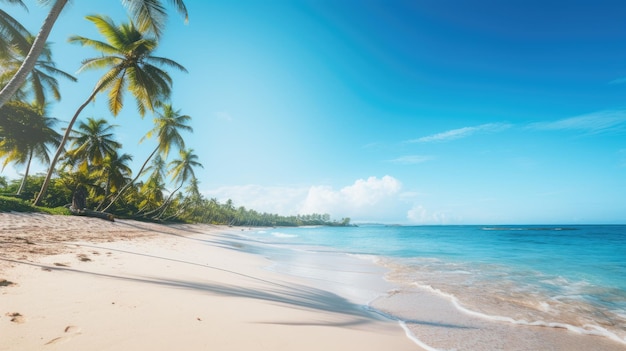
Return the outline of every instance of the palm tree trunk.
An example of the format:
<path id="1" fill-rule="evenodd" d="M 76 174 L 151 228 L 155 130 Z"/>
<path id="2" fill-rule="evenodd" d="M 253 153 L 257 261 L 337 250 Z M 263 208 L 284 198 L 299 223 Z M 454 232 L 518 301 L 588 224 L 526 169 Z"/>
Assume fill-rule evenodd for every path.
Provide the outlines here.
<path id="1" fill-rule="evenodd" d="M 69 0 L 56 0 L 53 6 L 45 20 L 26 57 L 19 69 L 6 86 L 0 92 L 0 107 L 10 100 L 16 92 L 24 83 L 27 77 L 33 69 L 39 57 L 45 46 L 46 41 L 58 17 Z"/>
<path id="2" fill-rule="evenodd" d="M 110 195 L 110 175 L 109 177 L 108 175 L 107 180 L 105 187 L 105 194 L 102 200 L 98 205 L 95 210 L 96 211 L 100 211 L 101 206 L 102 207 L 106 200 Z"/>
<path id="3" fill-rule="evenodd" d="M 26 166 L 25 173 L 19 188 L 15 194 L 19 196 L 23 190 L 27 181 L 27 178 L 29 174 L 29 171 L 33 155 L 33 150 L 30 150 L 29 154 L 29 158 Z"/>
<path id="4" fill-rule="evenodd" d="M 148 163 L 158 150 L 159 147 L 157 146 L 144 163 L 139 171 L 133 180 L 132 180 L 123 187 L 117 194 L 113 200 L 111 200 L 111 201 L 107 207 L 103 209 L 103 211 L 107 211 L 118 199 L 124 192 L 136 182 L 143 172 Z"/>
<path id="5" fill-rule="evenodd" d="M 34 203 L 35 206 L 39 205 L 45 195 L 57 162 L 60 156 L 63 152 L 65 144 L 69 138 L 69 134 L 71 133 L 73 126 L 83 109 L 93 100 L 97 93 L 101 90 L 104 85 L 99 85 L 94 89 L 92 93 L 89 97 L 78 109 L 75 113 L 73 117 L 70 121 L 64 135 L 54 156 L 50 163 L 50 165 L 45 179 L 42 185 L 42 187 Z"/>
<path id="6" fill-rule="evenodd" d="M 184 184 L 185 183 L 181 183 L 181 185 L 171 193 L 163 204 L 156 209 L 151 211 L 144 214 L 144 216 L 147 216 L 157 212 L 161 210 L 165 207 L 165 209 L 167 209 L 166 205 L 169 206 L 169 203 L 175 193 L 181 189 Z"/>

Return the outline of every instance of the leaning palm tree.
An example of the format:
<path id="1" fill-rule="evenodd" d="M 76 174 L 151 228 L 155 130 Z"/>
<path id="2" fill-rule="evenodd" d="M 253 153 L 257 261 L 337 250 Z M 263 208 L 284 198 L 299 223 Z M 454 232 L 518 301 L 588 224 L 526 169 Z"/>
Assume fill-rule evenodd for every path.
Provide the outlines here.
<path id="1" fill-rule="evenodd" d="M 4 114 L 3 123 L 0 123 L 0 134 L 2 134 L 2 138 L 0 138 L 0 155 L 5 157 L 3 168 L 9 163 L 22 164 L 26 165 L 25 171 L 19 188 L 15 194 L 19 196 L 24 188 L 29 175 L 30 167 L 33 157 L 39 160 L 43 163 L 49 163 L 49 145 L 54 147 L 59 144 L 61 137 L 53 128 L 57 120 L 50 117 L 46 117 L 45 109 L 35 104 L 27 104 L 20 102 L 12 102 L 0 108 L 0 114 Z"/>
<path id="2" fill-rule="evenodd" d="M 45 43 L 58 17 L 69 0 L 55 0 L 51 9 L 44 21 L 41 28 L 20 68 L 9 82 L 0 92 L 0 106 L 4 105 L 16 92 L 23 84 L 31 70 L 33 69 L 38 58 L 44 48 Z M 155 35 L 158 39 L 163 31 L 167 14 L 161 0 L 121 0 L 122 4 L 126 7 L 138 24 L 139 28 L 142 32 L 149 32 Z M 184 17 L 186 22 L 188 19 L 188 13 L 185 5 L 182 0 L 169 0 Z M 17 4 L 24 6 L 22 0 L 0 0 L 6 2 Z M 44 3 L 48 3 L 52 0 L 39 0 Z"/>
<path id="3" fill-rule="evenodd" d="M 142 141 L 157 134 L 157 145 L 145 161 L 133 180 L 120 190 L 108 206 L 104 208 L 104 211 L 108 210 L 126 190 L 134 184 L 143 173 L 148 163 L 158 152 L 163 158 L 167 157 L 172 146 L 176 146 L 180 149 L 185 149 L 184 140 L 180 134 L 181 130 L 192 132 L 193 128 L 186 124 L 192 117 L 180 114 L 180 110 L 174 110 L 171 104 L 164 104 L 163 111 L 158 113 L 154 120 L 155 127 L 147 133 L 145 137 L 140 140 Z"/>
<path id="4" fill-rule="evenodd" d="M 52 52 L 47 42 L 43 51 L 29 75 L 18 93 L 24 88 L 33 93 L 35 101 L 42 106 L 48 101 L 46 92 L 50 91 L 56 101 L 61 99 L 59 84 L 55 76 L 61 76 L 74 82 L 78 80 L 71 75 L 57 68 L 55 63 L 52 58 Z M 12 46 L 14 54 L 8 59 L 4 61 L 3 70 L 0 75 L 0 83 L 6 81 L 16 73 L 20 66 L 34 37 L 30 36 L 26 39 L 28 45 L 21 44 Z M 25 92 L 18 95 L 23 96 L 29 95 Z"/>
<path id="5" fill-rule="evenodd" d="M 172 60 L 152 55 L 158 43 L 155 38 L 145 36 L 146 32 L 139 29 L 132 22 L 116 26 L 109 17 L 101 16 L 86 16 L 88 20 L 95 24 L 98 30 L 105 38 L 106 42 L 75 36 L 70 38 L 70 42 L 78 43 L 84 46 L 89 46 L 99 51 L 104 55 L 85 60 L 79 71 L 100 68 L 105 68 L 109 69 L 97 83 L 93 91 L 84 103 L 76 111 L 69 124 L 60 146 L 52 161 L 38 197 L 35 201 L 36 205 L 43 198 L 58 159 L 63 151 L 63 147 L 76 120 L 84 108 L 91 103 L 97 94 L 109 90 L 109 108 L 115 117 L 123 107 L 123 99 L 126 88 L 130 91 L 136 100 L 138 111 L 142 117 L 147 110 L 153 111 L 157 101 L 163 101 L 170 97 L 172 81 L 168 73 L 157 66 L 166 66 L 186 72 L 184 67 Z"/>
<path id="6" fill-rule="evenodd" d="M 142 200 L 139 204 L 139 215 L 143 212 L 151 211 L 160 206 L 163 200 L 163 192 L 165 189 L 166 163 L 160 155 L 157 155 L 153 160 L 147 170 L 151 171 L 146 182 L 141 187 L 140 191 L 142 195 L 144 195 Z"/>
<path id="7" fill-rule="evenodd" d="M 148 215 L 161 211 L 157 218 L 163 215 L 163 213 L 167 210 L 167 206 L 176 192 L 178 192 L 187 181 L 195 177 L 194 167 L 203 167 L 201 163 L 197 161 L 199 157 L 195 154 L 193 149 L 180 150 L 180 158 L 174 160 L 169 163 L 170 169 L 168 174 L 171 175 L 174 181 L 179 183 L 179 186 L 173 191 L 170 194 L 164 203 L 157 209 L 145 214 Z"/>
<path id="8" fill-rule="evenodd" d="M 184 190 L 186 196 L 182 197 L 180 204 L 176 212 L 163 219 L 166 221 L 179 217 L 186 213 L 188 218 L 192 216 L 195 209 L 200 207 L 202 203 L 203 198 L 199 190 L 199 183 L 198 178 L 192 177 L 188 183 L 187 187 Z"/>

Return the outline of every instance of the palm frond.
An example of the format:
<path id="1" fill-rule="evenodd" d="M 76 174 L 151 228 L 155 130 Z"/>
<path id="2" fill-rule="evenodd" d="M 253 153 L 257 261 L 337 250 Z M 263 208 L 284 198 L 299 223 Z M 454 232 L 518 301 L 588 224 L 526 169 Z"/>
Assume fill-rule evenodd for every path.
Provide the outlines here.
<path id="1" fill-rule="evenodd" d="M 157 64 L 161 66 L 165 66 L 170 67 L 177 69 L 182 72 L 187 73 L 188 73 L 187 69 L 183 66 L 176 62 L 170 59 L 165 58 L 161 57 L 151 56 L 146 58 L 146 61 L 152 63 Z"/>
<path id="2" fill-rule="evenodd" d="M 35 74 L 30 74 L 31 80 L 31 88 L 33 91 L 35 97 L 35 101 L 36 101 L 42 105 L 45 101 L 44 85 L 41 82 L 39 75 Z"/>
<path id="3" fill-rule="evenodd" d="M 72 75 L 57 68 L 56 67 L 52 62 L 52 64 L 48 63 L 39 63 L 37 66 L 42 70 L 43 70 L 51 74 L 57 75 L 74 82 L 78 81 L 77 80 L 77 78 Z"/>
<path id="4" fill-rule="evenodd" d="M 123 99 L 124 91 L 126 83 L 125 76 L 125 72 L 122 72 L 115 80 L 111 85 L 109 92 L 109 110 L 114 114 L 112 115 L 117 116 L 121 110 L 123 106 Z"/>
<path id="5" fill-rule="evenodd" d="M 0 49 L 7 49 L 9 45 L 14 45 L 23 50 L 25 47 L 27 52 L 30 47 L 29 43 L 27 39 L 30 35 L 27 29 L 10 15 L 0 8 L 0 30 L 3 34 L 0 38 Z"/>
<path id="6" fill-rule="evenodd" d="M 102 15 L 91 15 L 84 17 L 88 20 L 92 22 L 100 33 L 112 47 L 119 48 L 123 46 L 126 41 L 125 36 L 123 32 L 113 21 L 110 17 Z"/>
<path id="7" fill-rule="evenodd" d="M 83 46 L 87 46 L 92 48 L 98 51 L 108 54 L 120 54 L 121 52 L 116 47 L 104 42 L 87 38 L 80 36 L 72 36 L 68 38 L 68 42 L 73 43 L 77 43 Z"/>
<path id="8" fill-rule="evenodd" d="M 123 5 L 126 7 L 137 24 L 138 28 L 142 32 L 148 31 L 154 33 L 155 36 L 160 37 L 165 26 L 167 15 L 165 9 L 160 0 L 122 0 Z"/>
<path id="9" fill-rule="evenodd" d="M 82 64 L 77 73 L 79 73 L 86 70 L 97 69 L 112 67 L 119 67 L 123 63 L 123 59 L 115 56 L 104 56 L 102 57 L 93 58 L 82 60 Z"/>

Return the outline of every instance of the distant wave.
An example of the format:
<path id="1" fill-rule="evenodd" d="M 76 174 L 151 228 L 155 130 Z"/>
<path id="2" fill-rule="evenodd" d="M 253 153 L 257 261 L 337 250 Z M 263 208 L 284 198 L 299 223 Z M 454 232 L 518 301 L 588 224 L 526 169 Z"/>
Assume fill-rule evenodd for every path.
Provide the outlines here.
<path id="1" fill-rule="evenodd" d="M 578 230 L 578 228 L 568 227 L 483 227 L 482 230 L 491 231 L 555 231 L 574 230 Z"/>
<path id="2" fill-rule="evenodd" d="M 277 232 L 272 232 L 271 235 L 278 238 L 294 238 L 299 236 L 294 234 L 289 234 Z"/>

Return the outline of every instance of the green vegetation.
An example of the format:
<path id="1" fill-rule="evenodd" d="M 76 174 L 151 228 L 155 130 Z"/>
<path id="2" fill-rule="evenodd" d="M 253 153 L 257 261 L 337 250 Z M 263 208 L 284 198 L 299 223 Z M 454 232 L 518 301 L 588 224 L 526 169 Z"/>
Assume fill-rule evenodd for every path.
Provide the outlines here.
<path id="1" fill-rule="evenodd" d="M 276 214 L 262 213 L 243 207 L 235 207 L 231 199 L 222 204 L 215 199 L 205 199 L 197 190 L 197 183 L 193 183 L 187 186 L 192 189 L 186 189 L 187 196 L 180 194 L 173 197 L 168 206 L 159 212 L 160 218 L 146 215 L 139 211 L 140 205 L 149 202 L 147 194 L 142 194 L 140 186 L 128 188 L 130 196 L 120 197 L 122 206 L 114 206 L 112 212 L 119 217 L 145 220 L 150 219 L 159 219 L 163 221 L 198 223 L 223 224 L 237 226 L 292 226 L 315 225 L 336 225 L 345 226 L 350 225 L 350 218 L 345 218 L 340 221 L 331 221 L 328 214 L 318 214 L 291 216 L 281 216 Z M 21 182 L 20 180 L 6 181 L 5 177 L 0 177 L 0 194 L 5 194 L 0 196 L 0 212 L 41 212 L 64 215 L 71 214 L 67 207 L 71 203 L 72 189 L 79 183 L 73 183 L 71 177 L 66 175 L 59 178 L 54 178 L 45 201 L 53 207 L 34 207 L 31 202 L 44 180 L 45 176 L 40 174 L 29 177 L 28 184 L 20 196 L 6 194 L 15 194 Z M 98 199 L 90 196 L 87 200 L 89 205 L 93 208 Z M 141 202 L 131 201 L 133 197 L 142 195 Z M 161 201 L 161 205 L 166 202 Z"/>
<path id="2" fill-rule="evenodd" d="M 158 47 L 166 15 L 161 1 L 149 0 L 122 0 L 132 17 L 128 23 L 116 24 L 106 15 L 94 15 L 86 17 L 97 29 L 103 41 L 76 35 L 69 38 L 70 42 L 99 51 L 99 56 L 84 59 L 80 70 L 102 70 L 102 75 L 85 100 L 76 110 L 68 125 L 55 130 L 56 118 L 49 117 L 45 107 L 51 98 L 61 104 L 61 93 L 56 77 L 77 81 L 74 77 L 56 68 L 50 48 L 44 41 L 58 14 L 65 6 L 67 0 L 55 0 L 50 12 L 52 22 L 36 38 L 4 11 L 0 11 L 0 85 L 0 159 L 5 167 L 9 164 L 26 167 L 22 179 L 10 180 L 0 177 L 0 211 L 43 212 L 58 214 L 70 214 L 69 208 L 80 210 L 106 211 L 119 217 L 161 221 L 175 221 L 254 226 L 349 225 L 349 218 L 331 222 L 329 215 L 281 216 L 237 207 L 229 200 L 222 204 L 215 199 L 207 199 L 199 192 L 195 169 L 203 167 L 193 149 L 184 144 L 184 133 L 192 133 L 191 117 L 172 107 L 170 100 L 172 83 L 168 70 L 173 69 L 186 72 L 185 68 L 171 59 L 151 55 Z M 128 93 L 134 98 L 138 119 L 150 112 L 154 117 L 154 127 L 140 141 L 155 138 L 156 146 L 137 172 L 132 169 L 133 156 L 123 152 L 123 145 L 115 139 L 115 127 L 106 118 L 117 116 L 124 107 L 124 98 Z M 107 93 L 110 116 L 101 116 L 79 120 L 82 110 L 101 93 Z M 31 175 L 29 171 L 33 159 L 49 166 L 46 174 Z M 170 0 L 181 15 L 188 16 L 182 0 Z M 0 0 L 11 4 L 24 5 L 21 0 Z"/>
<path id="3" fill-rule="evenodd" d="M 64 207 L 51 208 L 43 207 L 39 207 L 33 206 L 30 202 L 17 198 L 13 197 L 9 197 L 0 195 L 0 212 L 39 212 L 56 215 L 68 215 L 72 213 L 66 208 Z"/>

